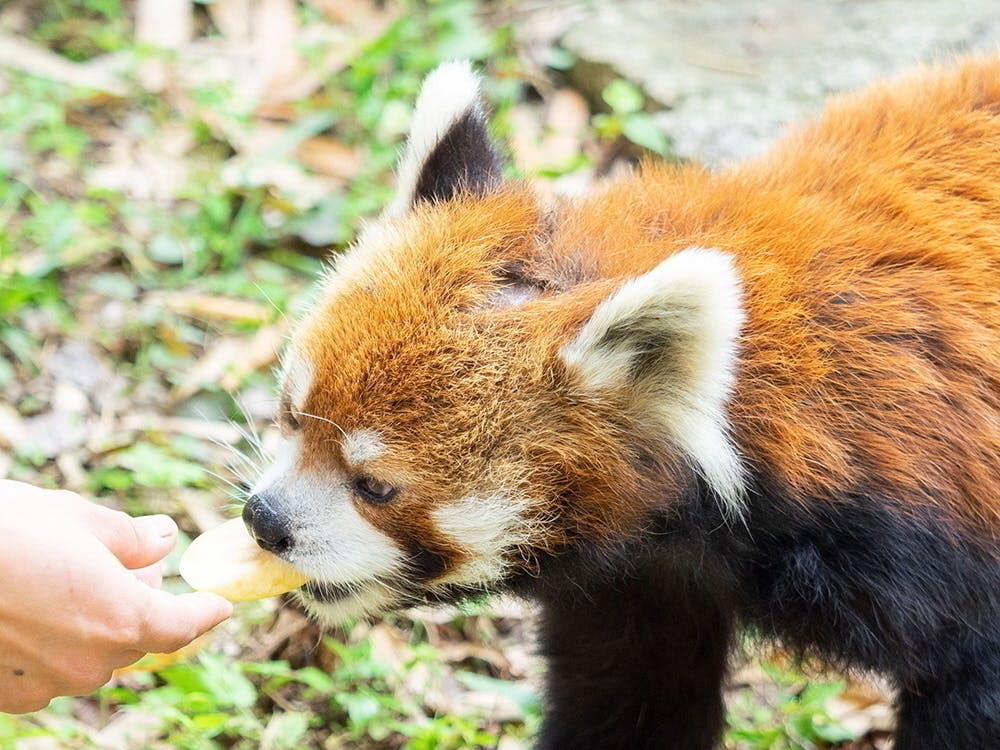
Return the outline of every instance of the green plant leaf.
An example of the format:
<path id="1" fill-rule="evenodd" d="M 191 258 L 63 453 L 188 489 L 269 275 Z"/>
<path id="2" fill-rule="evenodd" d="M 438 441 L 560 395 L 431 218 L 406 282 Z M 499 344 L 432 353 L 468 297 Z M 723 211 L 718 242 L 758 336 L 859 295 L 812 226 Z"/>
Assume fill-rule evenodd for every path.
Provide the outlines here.
<path id="1" fill-rule="evenodd" d="M 670 150 L 670 143 L 666 136 L 650 116 L 644 113 L 636 113 L 625 117 L 623 124 L 623 134 L 632 142 L 660 155 L 667 155 Z"/>
<path id="2" fill-rule="evenodd" d="M 640 89 L 629 81 L 622 79 L 616 79 L 606 86 L 602 93 L 602 97 L 616 114 L 631 114 L 639 111 L 644 107 L 645 98 Z"/>

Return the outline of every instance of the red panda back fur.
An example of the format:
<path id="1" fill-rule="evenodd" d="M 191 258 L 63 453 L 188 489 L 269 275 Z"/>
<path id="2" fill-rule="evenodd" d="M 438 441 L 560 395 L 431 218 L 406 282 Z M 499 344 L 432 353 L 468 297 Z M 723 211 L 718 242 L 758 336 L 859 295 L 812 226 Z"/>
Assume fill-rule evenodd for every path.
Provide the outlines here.
<path id="1" fill-rule="evenodd" d="M 937 76 L 923 71 L 834 101 L 819 121 L 798 131 L 762 158 L 719 176 L 695 167 L 653 167 L 593 198 L 564 219 L 565 232 L 557 234 L 565 251 L 586 247 L 605 276 L 629 276 L 648 270 L 668 253 L 689 246 L 720 247 L 737 254 L 747 310 L 740 369 L 729 412 L 750 462 L 775 469 L 803 502 L 829 488 L 882 480 L 907 490 L 901 502 L 942 505 L 956 523 L 978 527 L 996 554 L 1000 523 L 1000 140 L 1000 59 L 975 59 Z"/>
<path id="2" fill-rule="evenodd" d="M 823 114 L 758 159 L 723 172 L 654 164 L 583 199 L 545 202 L 527 184 L 504 182 L 475 97 L 448 99 L 437 129 L 417 123 L 402 173 L 403 192 L 383 218 L 335 268 L 293 338 L 281 402 L 286 454 L 259 482 L 243 515 L 260 541 L 315 578 L 302 595 L 308 607 L 329 619 L 504 590 L 542 605 L 541 649 L 549 664 L 540 748 L 708 750 L 724 724 L 721 687 L 735 628 L 741 624 L 841 666 L 884 672 L 900 689 L 896 750 L 1000 750 L 1000 56 L 992 54 L 910 74 L 834 100 Z M 706 294 L 658 298 L 681 273 Z M 700 347 L 716 358 L 692 391 Z M 430 88 L 473 77 L 454 66 Z"/>

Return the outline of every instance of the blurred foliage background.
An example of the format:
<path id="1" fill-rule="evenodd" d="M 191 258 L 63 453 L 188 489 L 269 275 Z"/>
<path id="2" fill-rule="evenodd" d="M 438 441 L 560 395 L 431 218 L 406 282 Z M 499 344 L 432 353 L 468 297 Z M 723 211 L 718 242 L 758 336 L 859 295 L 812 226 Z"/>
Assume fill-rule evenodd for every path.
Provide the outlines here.
<path id="1" fill-rule="evenodd" d="M 509 143 L 514 171 L 560 193 L 585 189 L 594 178 L 624 168 L 645 152 L 670 157 L 669 135 L 655 127 L 644 92 L 625 80 L 610 78 L 585 97 L 566 74 L 576 61 L 558 42 L 558 19 L 575 6 L 466 0 L 393 3 L 371 0 L 7 0 L 0 13 L 0 476 L 74 490 L 130 513 L 167 512 L 179 521 L 185 541 L 238 511 L 242 494 L 273 442 L 274 356 L 328 253 L 342 250 L 391 195 L 393 167 L 421 80 L 439 61 L 468 57 L 482 69 L 499 139 Z M 453 611 L 411 612 L 322 634 L 288 601 L 241 605 L 236 617 L 177 661 L 151 659 L 89 698 L 56 700 L 49 709 L 26 717 L 0 716 L 0 747 L 213 750 L 220 748 L 504 748 L 526 748 L 539 719 L 539 666 L 529 645 L 533 613 L 520 602 L 498 601 Z M 866 686 L 801 674 L 786 657 L 776 655 L 735 672 L 730 689 L 729 748 L 884 747 L 886 698 Z"/>

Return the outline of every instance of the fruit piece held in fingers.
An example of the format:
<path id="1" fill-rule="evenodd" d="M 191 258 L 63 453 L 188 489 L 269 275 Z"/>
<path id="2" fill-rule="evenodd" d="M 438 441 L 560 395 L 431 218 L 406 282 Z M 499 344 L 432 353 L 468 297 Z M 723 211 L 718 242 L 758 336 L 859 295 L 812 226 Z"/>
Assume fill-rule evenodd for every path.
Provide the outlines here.
<path id="1" fill-rule="evenodd" d="M 196 590 L 213 592 L 235 602 L 261 599 L 281 594 L 298 588 L 308 581 L 308 577 L 280 558 L 261 548 L 249 533 L 242 519 L 238 518 L 228 521 L 196 538 L 187 549 L 180 562 L 180 574 L 189 585 Z"/>

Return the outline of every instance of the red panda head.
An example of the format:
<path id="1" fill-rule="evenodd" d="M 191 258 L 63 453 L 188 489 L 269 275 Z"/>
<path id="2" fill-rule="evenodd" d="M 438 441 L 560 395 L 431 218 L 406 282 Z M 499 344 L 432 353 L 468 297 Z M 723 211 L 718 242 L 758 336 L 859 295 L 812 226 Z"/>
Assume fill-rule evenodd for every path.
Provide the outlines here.
<path id="1" fill-rule="evenodd" d="M 399 174 L 400 192 L 385 213 L 331 269 L 285 353 L 279 420 L 284 441 L 273 464 L 259 479 L 243 515 L 261 545 L 278 553 L 314 579 L 302 592 L 309 609 L 328 620 L 496 589 L 514 576 L 532 574 L 541 556 L 558 553 L 582 539 L 599 543 L 640 531 L 653 493 L 658 502 L 678 495 L 697 471 L 734 507 L 738 504 L 739 468 L 720 412 L 730 385 L 734 341 L 740 322 L 738 285 L 729 258 L 713 250 L 688 249 L 629 279 L 607 274 L 600 261 L 560 247 L 558 237 L 574 208 L 545 206 L 528 186 L 502 180 L 502 165 L 488 135 L 476 78 L 466 64 L 450 63 L 439 68 L 425 83 Z"/>

